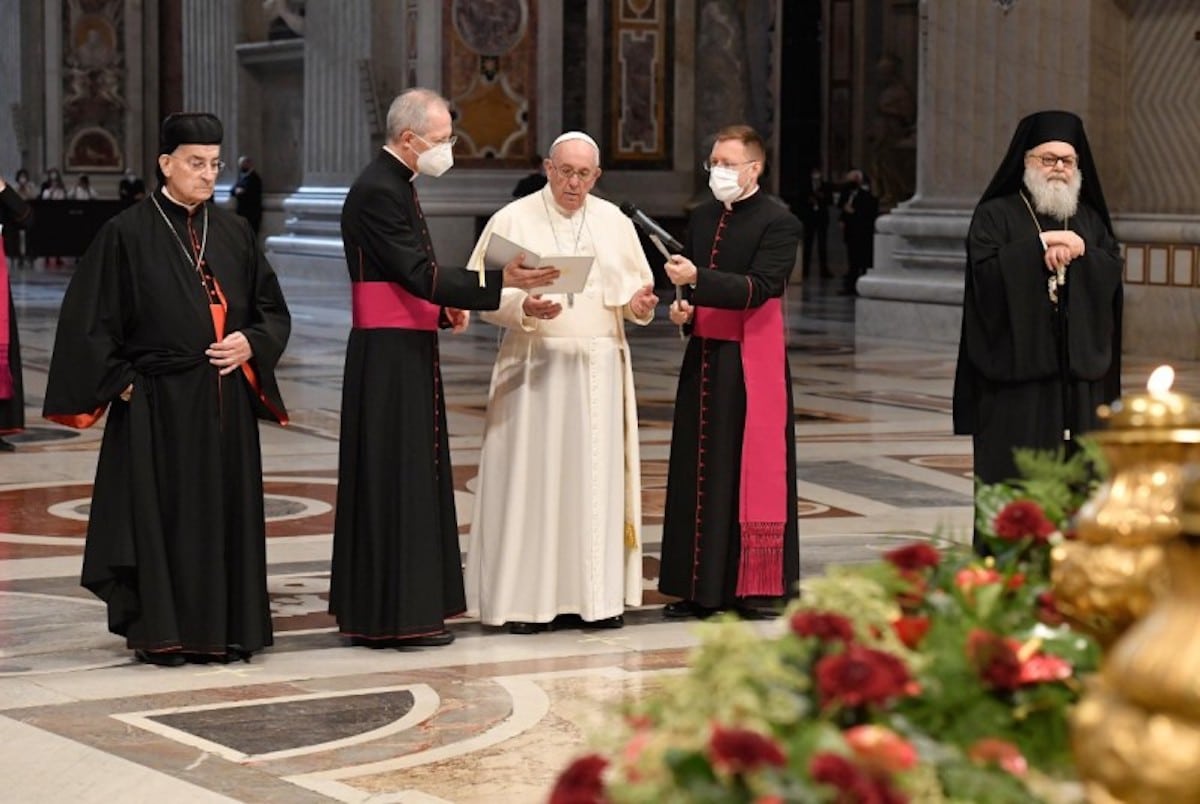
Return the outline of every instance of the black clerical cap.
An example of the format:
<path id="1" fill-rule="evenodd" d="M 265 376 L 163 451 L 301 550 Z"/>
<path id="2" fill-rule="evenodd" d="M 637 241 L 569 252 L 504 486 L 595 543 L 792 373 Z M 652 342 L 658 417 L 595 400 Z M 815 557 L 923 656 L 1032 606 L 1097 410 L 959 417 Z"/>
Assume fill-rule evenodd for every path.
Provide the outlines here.
<path id="1" fill-rule="evenodd" d="M 209 113 L 174 113 L 164 119 L 160 132 L 160 154 L 168 154 L 174 152 L 179 146 L 184 144 L 215 145 L 221 144 L 223 137 L 223 126 L 217 117 Z"/>
<path id="2" fill-rule="evenodd" d="M 1075 148 L 1082 177 L 1081 199 L 1099 213 L 1111 234 L 1112 224 L 1082 120 L 1074 113 L 1058 110 L 1047 110 L 1030 114 L 1019 122 L 1008 149 L 998 169 L 978 203 L 1015 193 L 1023 186 L 1025 157 L 1027 152 L 1046 142 L 1057 141 L 1069 143 Z"/>

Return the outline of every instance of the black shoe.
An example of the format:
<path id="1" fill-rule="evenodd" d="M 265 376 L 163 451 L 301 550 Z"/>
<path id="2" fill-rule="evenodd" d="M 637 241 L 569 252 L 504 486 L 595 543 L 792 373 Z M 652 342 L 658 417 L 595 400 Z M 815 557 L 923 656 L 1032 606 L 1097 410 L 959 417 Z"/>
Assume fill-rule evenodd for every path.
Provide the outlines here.
<path id="1" fill-rule="evenodd" d="M 147 651 L 138 649 L 134 651 L 135 659 L 140 662 L 162 666 L 174 667 L 184 665 L 187 660 L 186 656 L 182 652 L 174 651 Z"/>
<path id="2" fill-rule="evenodd" d="M 750 621 L 767 620 L 777 619 L 781 615 L 780 611 L 774 609 L 757 607 L 745 605 L 738 605 L 735 610 L 737 614 L 741 619 Z"/>
<path id="3" fill-rule="evenodd" d="M 391 647 L 399 648 L 414 647 L 435 647 L 449 645 L 455 641 L 455 635 L 449 631 L 445 631 L 433 634 L 401 638 L 397 638 L 391 641 Z"/>
<path id="4" fill-rule="evenodd" d="M 0 452 L 15 452 L 16 449 L 15 445 L 8 441 L 3 438 L 0 438 Z"/>
<path id="5" fill-rule="evenodd" d="M 617 615 L 615 616 L 593 621 L 584 621 L 583 627 L 589 629 L 616 629 L 621 628 L 625 625 L 623 615 Z"/>
<path id="6" fill-rule="evenodd" d="M 684 619 L 689 618 L 706 619 L 714 614 L 717 610 L 701 606 L 690 600 L 680 600 L 665 604 L 663 611 L 664 617 L 671 619 Z"/>
<path id="7" fill-rule="evenodd" d="M 549 631 L 552 625 L 548 623 L 540 623 L 520 621 L 511 621 L 506 624 L 510 634 L 526 635 L 539 633 Z"/>

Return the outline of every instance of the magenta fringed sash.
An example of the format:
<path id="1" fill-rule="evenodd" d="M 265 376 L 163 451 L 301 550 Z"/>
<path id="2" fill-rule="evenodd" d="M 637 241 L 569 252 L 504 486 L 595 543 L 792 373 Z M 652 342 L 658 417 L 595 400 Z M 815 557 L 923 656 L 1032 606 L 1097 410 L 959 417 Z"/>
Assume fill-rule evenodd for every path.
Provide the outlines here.
<path id="1" fill-rule="evenodd" d="M 781 299 L 772 298 L 756 309 L 730 310 L 701 307 L 696 308 L 694 332 L 701 337 L 740 342 L 746 398 L 746 408 L 740 474 L 740 505 L 741 551 L 736 596 L 779 596 L 783 594 L 783 540 L 789 497 L 786 454 L 787 393 L 784 365 L 786 359 Z"/>
<path id="2" fill-rule="evenodd" d="M 372 282 L 352 282 L 352 303 L 353 327 L 357 329 L 394 328 L 437 331 L 441 307 L 437 305 L 414 296 L 397 283 L 370 281 Z"/>
<path id="3" fill-rule="evenodd" d="M 0 400 L 7 400 L 13 398 L 14 386 L 9 356 L 10 336 L 10 286 L 7 260 L 1 245 L 0 247 Z"/>

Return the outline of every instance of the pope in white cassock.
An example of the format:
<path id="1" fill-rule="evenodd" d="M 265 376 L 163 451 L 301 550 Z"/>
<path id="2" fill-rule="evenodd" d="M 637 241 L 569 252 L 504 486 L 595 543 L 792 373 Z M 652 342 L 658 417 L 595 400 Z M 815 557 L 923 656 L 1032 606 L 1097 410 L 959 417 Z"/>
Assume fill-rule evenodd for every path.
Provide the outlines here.
<path id="1" fill-rule="evenodd" d="M 636 404 L 624 320 L 645 326 L 653 319 L 656 303 L 653 278 L 632 223 L 614 204 L 589 194 L 601 172 L 597 143 L 583 132 L 567 132 L 554 141 L 545 162 L 549 183 L 540 191 L 507 204 L 490 219 L 467 265 L 479 270 L 491 234 L 498 234 L 540 255 L 593 255 L 595 260 L 582 293 L 536 296 L 505 287 L 499 309 L 481 316 L 506 330 L 493 371 L 466 566 L 467 609 L 487 625 L 507 624 L 513 633 L 533 633 L 549 629 L 558 615 L 576 615 L 592 627 L 621 627 L 625 606 L 641 604 L 641 503 Z"/>

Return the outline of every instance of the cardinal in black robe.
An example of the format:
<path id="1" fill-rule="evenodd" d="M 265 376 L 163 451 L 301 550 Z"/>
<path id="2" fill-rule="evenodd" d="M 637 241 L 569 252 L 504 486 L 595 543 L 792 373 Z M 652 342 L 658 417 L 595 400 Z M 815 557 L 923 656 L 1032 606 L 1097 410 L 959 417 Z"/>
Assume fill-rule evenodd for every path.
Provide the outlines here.
<path id="1" fill-rule="evenodd" d="M 745 126 L 734 126 L 719 132 L 710 159 L 711 187 L 717 199 L 695 208 L 684 241 L 684 255 L 673 256 L 665 268 L 674 283 L 686 289 L 686 300 L 672 305 L 671 318 L 692 330 L 680 371 L 673 423 L 663 530 L 659 591 L 682 599 L 665 606 L 666 617 L 706 616 L 718 609 L 735 609 L 746 615 L 757 615 L 793 591 L 799 575 L 794 424 L 782 299 L 802 235 L 802 225 L 787 209 L 757 188 L 765 147 L 755 131 Z"/>
<path id="2" fill-rule="evenodd" d="M 438 646 L 454 641 L 443 621 L 465 611 L 466 607 L 438 343 L 438 328 L 464 329 L 469 309 L 497 309 L 503 283 L 529 288 L 555 278 L 557 271 L 519 269 L 516 264 L 480 273 L 438 265 L 414 185 L 418 174 L 437 177 L 452 165 L 452 122 L 446 100 L 426 89 L 412 89 L 395 99 L 388 113 L 388 143 L 352 184 L 342 211 L 341 228 L 352 291 L 353 322 L 345 361 L 330 603 L 340 631 L 354 643 L 374 647 Z"/>
<path id="3" fill-rule="evenodd" d="M 11 287 L 7 257 L 0 247 L 0 436 L 23 430 L 25 423 L 22 369 L 16 313 L 11 294 Z M 0 178 L 0 228 L 27 228 L 32 222 L 32 209 L 13 187 Z M 0 437 L 0 451 L 14 451 L 11 443 Z"/>
<path id="4" fill-rule="evenodd" d="M 79 263 L 64 296 L 47 384 L 44 413 L 49 419 L 78 428 L 92 425 L 108 410 L 91 503 L 81 583 L 107 603 L 109 630 L 124 637 L 140 660 L 163 665 L 244 658 L 273 642 L 266 581 L 265 525 L 258 417 L 286 424 L 286 412 L 273 374 L 290 334 L 290 316 L 275 275 L 245 220 L 209 201 L 220 165 L 221 123 L 209 114 L 178 114 L 165 119 L 158 163 L 163 185 L 105 224 Z"/>
<path id="5" fill-rule="evenodd" d="M 1120 378 L 1123 263 L 1082 121 L 1070 112 L 1044 110 L 1021 120 L 1002 164 L 976 207 L 968 233 L 962 329 L 953 398 L 954 433 L 973 436 L 975 476 L 986 484 L 1015 478 L 1014 448 L 1071 449 L 1077 436 L 1097 427 L 1097 407 L 1120 396 Z"/>

